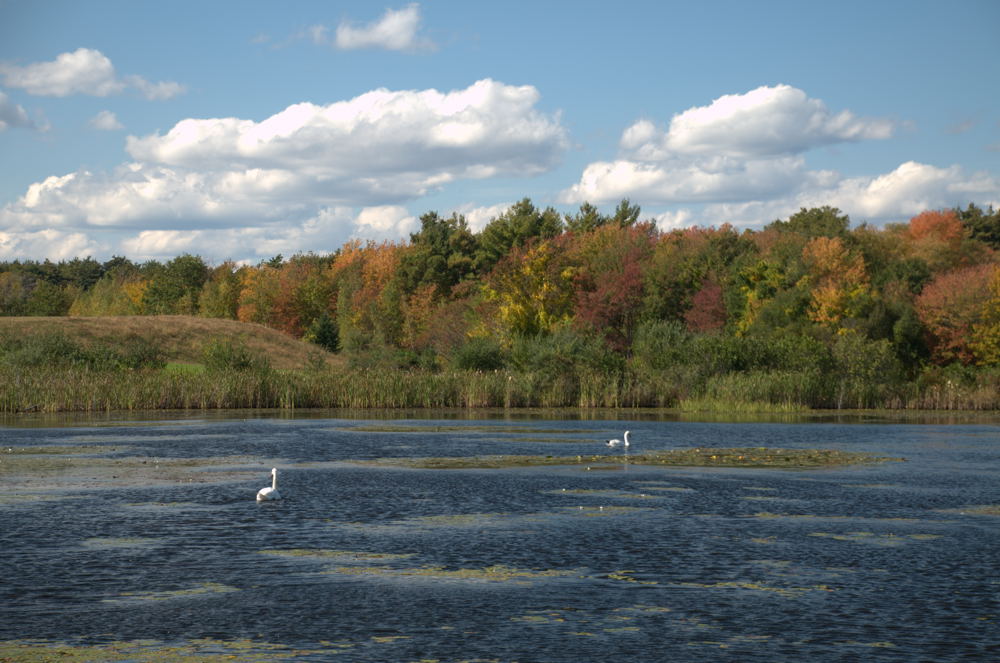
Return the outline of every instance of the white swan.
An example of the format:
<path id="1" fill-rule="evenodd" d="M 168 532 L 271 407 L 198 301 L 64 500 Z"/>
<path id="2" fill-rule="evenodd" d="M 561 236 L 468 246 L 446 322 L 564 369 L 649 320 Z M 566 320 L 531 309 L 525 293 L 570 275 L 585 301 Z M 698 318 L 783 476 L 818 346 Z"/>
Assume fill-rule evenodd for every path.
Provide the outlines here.
<path id="1" fill-rule="evenodd" d="M 614 439 L 608 440 L 606 443 L 608 447 L 614 448 L 619 446 L 623 446 L 627 449 L 630 445 L 629 438 L 630 431 L 625 431 L 624 436 L 624 440 Z"/>
<path id="2" fill-rule="evenodd" d="M 277 488 L 277 468 L 271 468 L 272 484 L 270 487 L 265 487 L 259 490 L 257 494 L 256 498 L 257 502 L 281 499 L 281 496 Z"/>

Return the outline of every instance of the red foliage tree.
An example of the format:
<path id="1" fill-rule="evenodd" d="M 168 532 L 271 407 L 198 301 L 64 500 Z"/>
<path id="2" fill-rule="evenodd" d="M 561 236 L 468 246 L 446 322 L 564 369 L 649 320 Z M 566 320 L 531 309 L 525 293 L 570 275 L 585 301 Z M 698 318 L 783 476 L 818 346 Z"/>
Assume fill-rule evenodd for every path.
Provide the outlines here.
<path id="1" fill-rule="evenodd" d="M 995 269 L 993 265 L 985 264 L 959 269 L 940 275 L 927 285 L 916 299 L 915 309 L 928 334 L 928 341 L 934 362 L 944 364 L 955 360 L 970 364 L 975 357 L 969 344 L 972 337 L 973 326 L 980 322 L 991 295 L 990 285 Z"/>
<path id="2" fill-rule="evenodd" d="M 685 322 L 689 330 L 693 332 L 709 332 L 719 329 L 725 325 L 727 318 L 727 313 L 723 297 L 721 285 L 707 278 L 703 283 L 701 288 L 692 298 L 692 306 L 685 314 Z"/>

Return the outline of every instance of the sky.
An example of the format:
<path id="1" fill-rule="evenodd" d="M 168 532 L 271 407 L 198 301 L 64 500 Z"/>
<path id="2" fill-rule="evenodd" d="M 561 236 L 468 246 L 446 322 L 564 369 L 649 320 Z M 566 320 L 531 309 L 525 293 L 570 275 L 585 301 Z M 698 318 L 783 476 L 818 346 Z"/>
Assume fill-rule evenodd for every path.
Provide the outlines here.
<path id="1" fill-rule="evenodd" d="M 626 197 L 663 230 L 700 225 L 757 229 L 804 208 L 831 205 L 849 215 L 853 225 L 903 222 L 928 209 L 1000 204 L 1000 0 L 672 1 L 510 0 L 500 3 L 436 0 L 413 2 L 202 0 L 0 0 L 0 260 L 66 260 L 83 257 L 165 261 L 187 252 L 217 264 L 229 259 L 254 264 L 280 254 L 331 253 L 350 240 L 407 241 L 426 212 L 461 213 L 476 231 L 521 198 L 572 215 L 586 201 L 609 213 Z"/>

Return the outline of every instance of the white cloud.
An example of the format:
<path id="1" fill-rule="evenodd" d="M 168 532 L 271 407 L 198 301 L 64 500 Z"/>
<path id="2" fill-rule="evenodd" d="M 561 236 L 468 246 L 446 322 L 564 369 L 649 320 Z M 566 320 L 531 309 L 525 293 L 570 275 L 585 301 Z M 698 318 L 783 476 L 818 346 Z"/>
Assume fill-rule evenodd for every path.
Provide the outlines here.
<path id="1" fill-rule="evenodd" d="M 102 249 L 82 232 L 65 232 L 53 229 L 46 230 L 23 232 L 0 232 L 0 259 L 8 260 L 28 257 L 35 260 L 47 259 L 54 261 L 68 260 L 72 258 L 98 254 Z"/>
<path id="2" fill-rule="evenodd" d="M 761 87 L 741 95 L 723 95 L 707 106 L 694 107 L 673 116 L 666 131 L 660 130 L 650 120 L 641 120 L 623 132 L 621 147 L 630 158 L 643 161 L 658 161 L 675 156 L 730 156 L 740 158 L 756 158 L 799 153 L 815 147 L 836 143 L 889 138 L 894 130 L 894 123 L 889 120 L 860 118 L 846 110 L 833 115 L 822 101 L 809 98 L 802 90 L 786 85 Z"/>
<path id="3" fill-rule="evenodd" d="M 19 66 L 6 62 L 0 63 L 0 73 L 8 87 L 23 89 L 31 95 L 63 97 L 78 94 L 102 97 L 123 93 L 129 87 L 135 88 L 149 99 L 166 99 L 182 92 L 184 86 L 171 82 L 151 83 L 139 76 L 119 77 L 110 59 L 98 50 L 79 47 L 76 51 L 59 54 L 54 61 L 40 62 Z"/>
<path id="4" fill-rule="evenodd" d="M 651 204 L 687 203 L 777 196 L 795 189 L 806 175 L 804 160 L 796 155 L 766 159 L 743 160 L 725 157 L 685 161 L 680 160 L 658 163 L 619 160 L 612 162 L 595 162 L 586 167 L 579 181 L 561 194 L 560 201 L 566 203 L 607 203 L 629 198 Z"/>
<path id="5" fill-rule="evenodd" d="M 507 211 L 513 204 L 511 201 L 490 206 L 476 206 L 469 204 L 462 206 L 455 210 L 458 214 L 464 215 L 467 223 L 471 231 L 475 232 L 479 232 L 483 229 L 493 220 Z"/>
<path id="6" fill-rule="evenodd" d="M 8 128 L 34 128 L 35 126 L 29 117 L 27 111 L 21 106 L 10 101 L 6 94 L 0 91 L 0 131 L 4 131 Z"/>
<path id="7" fill-rule="evenodd" d="M 22 232 L 55 229 L 65 233 L 82 232 L 118 243 L 128 256 L 167 256 L 171 249 L 238 258 L 251 254 L 287 254 L 305 250 L 334 250 L 350 237 L 400 240 L 419 227 L 417 219 L 399 205 L 456 180 L 497 176 L 519 177 L 543 172 L 555 165 L 568 146 L 567 134 L 557 117 L 537 111 L 538 91 L 529 86 L 509 86 L 488 79 L 453 92 L 377 90 L 346 101 L 325 105 L 297 104 L 259 122 L 240 118 L 184 119 L 166 133 L 127 138 L 127 149 L 134 160 L 107 172 L 82 170 L 36 182 L 18 199 L 0 207 L 0 231 Z M 113 117 L 103 115 L 94 120 L 110 127 Z"/>
<path id="8" fill-rule="evenodd" d="M 985 172 L 970 173 L 958 166 L 944 168 L 913 162 L 906 162 L 890 172 L 881 175 L 844 178 L 815 178 L 793 194 L 768 200 L 748 200 L 708 204 L 695 208 L 683 208 L 656 215 L 658 225 L 664 229 L 702 225 L 719 225 L 726 222 L 741 227 L 759 227 L 777 219 L 786 218 L 800 209 L 828 205 L 839 209 L 850 216 L 853 223 L 869 222 L 876 223 L 905 221 L 926 210 L 963 207 L 972 201 L 983 207 L 1000 207 L 1000 179 Z"/>
<path id="9" fill-rule="evenodd" d="M 143 230 L 121 241 L 122 252 L 134 260 L 166 260 L 185 252 L 192 253 L 221 260 L 229 258 L 245 259 L 251 257 L 262 259 L 281 254 L 288 256 L 301 252 L 332 253 L 351 238 L 398 241 L 407 239 L 417 228 L 418 220 L 403 208 L 394 206 L 380 206 L 372 208 L 363 208 L 357 213 L 350 207 L 329 207 L 321 209 L 314 215 L 302 221 L 256 224 L 241 227 L 188 230 Z M 206 255 L 206 247 L 211 247 L 210 253 Z"/>
<path id="10" fill-rule="evenodd" d="M 362 209 L 355 221 L 356 234 L 361 237 L 394 240 L 408 239 L 409 235 L 417 230 L 418 220 L 403 207 L 399 206 L 376 206 Z"/>
<path id="11" fill-rule="evenodd" d="M 858 117 L 849 110 L 832 113 L 821 100 L 809 98 L 803 91 L 787 85 L 757 88 L 744 94 L 724 95 L 706 106 L 694 107 L 673 116 L 666 130 L 647 119 L 639 120 L 624 130 L 620 142 L 621 155 L 614 161 L 597 161 L 586 166 L 578 182 L 562 192 L 560 199 L 567 203 L 606 203 L 628 198 L 648 204 L 736 203 L 788 199 L 814 189 L 829 191 L 841 177 L 831 171 L 812 171 L 807 168 L 804 152 L 830 144 L 890 138 L 896 126 L 891 120 Z"/>
<path id="12" fill-rule="evenodd" d="M 346 50 L 368 48 L 376 48 L 400 51 L 427 50 L 435 48 L 430 40 L 417 36 L 421 19 L 419 5 L 414 3 L 402 9 L 386 11 L 381 18 L 362 27 L 357 27 L 347 22 L 342 22 L 337 28 L 335 38 L 335 47 Z M 317 33 L 313 27 L 312 35 L 314 40 L 325 40 L 325 31 Z"/>
<path id="13" fill-rule="evenodd" d="M 318 183 L 326 191 L 344 190 L 336 197 L 345 200 L 353 196 L 363 202 L 414 197 L 455 179 L 537 174 L 552 167 L 568 145 L 567 134 L 557 119 L 534 110 L 540 94 L 531 86 L 510 86 L 484 79 L 463 90 L 444 93 L 436 90 L 408 91 L 375 90 L 355 98 L 323 106 L 306 103 L 296 104 L 261 122 L 236 118 L 190 119 L 178 123 L 164 135 L 128 138 L 127 151 L 137 160 L 191 168 L 240 171 L 255 168 L 292 173 L 297 181 Z"/>
<path id="14" fill-rule="evenodd" d="M 111 131 L 120 130 L 124 128 L 113 111 L 103 110 L 93 117 L 89 123 L 92 128 L 103 131 Z"/>

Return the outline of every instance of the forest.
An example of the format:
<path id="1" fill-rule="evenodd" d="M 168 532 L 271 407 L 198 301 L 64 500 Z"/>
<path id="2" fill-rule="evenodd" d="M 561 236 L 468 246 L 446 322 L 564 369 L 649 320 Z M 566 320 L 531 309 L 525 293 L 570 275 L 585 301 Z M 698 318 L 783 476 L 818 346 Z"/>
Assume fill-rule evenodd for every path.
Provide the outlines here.
<path id="1" fill-rule="evenodd" d="M 574 215 L 538 208 L 526 197 L 474 233 L 461 215 L 424 214 L 408 242 L 350 242 L 330 253 L 317 251 L 250 264 L 209 264 L 195 254 L 137 264 L 122 256 L 103 262 L 90 258 L 58 262 L 17 261 L 0 263 L 0 314 L 7 316 L 107 316 L 192 315 L 260 323 L 341 355 L 340 369 L 358 377 L 394 375 L 400 380 L 483 384 L 483 398 L 458 397 L 441 405 L 672 407 L 709 410 L 833 408 L 1000 409 L 1000 211 L 976 207 L 925 211 L 906 222 L 883 226 L 855 225 L 836 207 L 806 208 L 757 230 L 739 230 L 729 225 L 661 231 L 626 199 L 609 215 L 586 203 Z M 17 339 L 0 339 L 0 365 L 12 363 Z"/>

